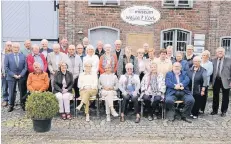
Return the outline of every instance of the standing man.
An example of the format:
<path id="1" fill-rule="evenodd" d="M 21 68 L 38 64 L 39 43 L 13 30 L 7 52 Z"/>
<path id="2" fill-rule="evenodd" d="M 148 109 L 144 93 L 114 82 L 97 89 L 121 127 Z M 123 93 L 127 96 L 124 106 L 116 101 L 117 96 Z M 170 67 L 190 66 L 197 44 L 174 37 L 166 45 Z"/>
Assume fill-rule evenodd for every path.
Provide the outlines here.
<path id="1" fill-rule="evenodd" d="M 59 70 L 59 66 L 60 62 L 64 62 L 67 63 L 68 59 L 67 55 L 64 53 L 60 52 L 60 45 L 58 44 L 53 44 L 53 52 L 49 53 L 47 59 L 48 64 L 48 68 L 50 72 L 50 77 L 52 88 L 53 90 L 53 82 L 55 73 Z"/>
<path id="2" fill-rule="evenodd" d="M 80 57 L 83 63 L 83 58 L 87 55 L 84 53 L 84 49 L 82 44 L 78 44 L 76 47 L 76 52 L 79 57 L 80 55 Z"/>
<path id="3" fill-rule="evenodd" d="M 47 57 L 48 53 L 52 52 L 54 51 L 50 48 L 48 48 L 48 41 L 45 39 L 44 38 L 41 42 L 41 48 L 39 52 L 43 54 L 47 60 Z"/>
<path id="4" fill-rule="evenodd" d="M 186 54 L 184 58 L 186 60 L 187 60 L 189 67 L 190 69 L 193 65 L 193 59 L 196 55 L 193 54 L 194 50 L 194 47 L 191 45 L 187 45 L 186 50 Z"/>
<path id="5" fill-rule="evenodd" d="M 66 54 L 67 54 L 68 50 L 68 40 L 65 38 L 63 38 L 60 42 L 60 52 L 62 52 Z"/>
<path id="6" fill-rule="evenodd" d="M 115 53 L 117 57 L 118 62 L 119 60 L 119 58 L 123 58 L 124 52 L 123 48 L 122 50 L 121 48 L 122 44 L 121 40 L 116 40 L 114 44 L 115 44 Z"/>
<path id="7" fill-rule="evenodd" d="M 148 53 L 149 45 L 148 43 L 144 43 L 143 46 L 144 51 L 145 50 L 144 56 L 142 56 L 146 59 L 150 58 L 149 57 Z"/>
<path id="8" fill-rule="evenodd" d="M 83 44 L 83 49 L 84 47 L 83 52 L 85 54 L 86 54 L 86 50 L 87 46 L 91 43 L 89 43 L 89 39 L 86 37 L 84 37 L 82 42 Z"/>
<path id="9" fill-rule="evenodd" d="M 99 58 L 100 60 L 100 58 L 105 52 L 105 50 L 103 48 L 103 42 L 102 41 L 98 41 L 97 43 L 97 47 L 95 53 Z"/>
<path id="10" fill-rule="evenodd" d="M 221 112 L 221 116 L 224 117 L 226 116 L 226 113 L 228 109 L 229 101 L 229 96 L 231 85 L 231 59 L 227 57 L 225 57 L 225 50 L 223 47 L 219 47 L 216 51 L 216 58 L 212 60 L 213 66 L 213 77 L 212 81 L 213 87 L 213 110 L 210 115 L 214 115 L 218 113 L 219 103 L 219 97 L 220 89 L 222 89 L 222 99 Z"/>
<path id="11" fill-rule="evenodd" d="M 18 43 L 13 43 L 12 47 L 12 51 L 13 53 L 6 55 L 5 60 L 5 66 L 7 75 L 6 79 L 8 83 L 9 91 L 9 105 L 8 112 L 14 111 L 13 110 L 15 102 L 16 94 L 16 85 L 18 82 L 18 86 L 20 94 L 20 102 L 22 107 L 22 97 L 26 94 L 27 90 L 26 85 L 26 77 L 27 67 L 26 58 L 23 54 L 19 52 L 20 46 L 20 44 Z"/>
<path id="12" fill-rule="evenodd" d="M 6 72 L 4 62 L 6 54 L 7 55 L 11 53 L 12 51 L 12 43 L 11 41 L 7 41 L 5 44 L 5 47 L 1 54 L 1 71 L 2 87 L 2 93 L 3 99 L 2 106 L 5 107 L 8 105 L 8 99 L 9 95 L 8 90 L 8 86 L 6 78 Z"/>
<path id="13" fill-rule="evenodd" d="M 34 62 L 38 62 L 40 65 L 41 69 L 43 72 L 47 72 L 47 69 L 48 65 L 46 59 L 42 53 L 39 53 L 39 46 L 36 44 L 35 43 L 32 47 L 32 53 L 27 56 L 27 60 L 28 70 L 30 73 L 33 72 L 34 72 L 34 65 L 33 67 Z"/>
<path id="14" fill-rule="evenodd" d="M 24 43 L 24 47 L 25 45 L 24 49 L 21 50 L 21 51 L 25 56 L 26 57 L 30 54 L 31 54 L 32 51 L 31 46 L 32 45 L 30 40 L 26 40 Z"/>
<path id="15" fill-rule="evenodd" d="M 67 53 L 69 61 L 69 63 L 68 61 L 70 67 L 69 68 L 69 69 L 73 76 L 74 82 L 73 86 L 75 93 L 75 97 L 78 97 L 79 95 L 79 89 L 77 83 L 78 85 L 78 79 L 79 75 L 83 70 L 82 61 L 80 57 L 81 56 L 78 56 L 75 52 L 75 46 L 73 45 L 69 45 L 68 50 L 68 55 Z"/>
<path id="16" fill-rule="evenodd" d="M 167 56 L 166 56 L 170 61 L 171 59 L 172 64 L 173 62 L 174 64 L 175 58 L 173 55 L 173 46 L 167 46 L 166 51 L 167 49 Z"/>

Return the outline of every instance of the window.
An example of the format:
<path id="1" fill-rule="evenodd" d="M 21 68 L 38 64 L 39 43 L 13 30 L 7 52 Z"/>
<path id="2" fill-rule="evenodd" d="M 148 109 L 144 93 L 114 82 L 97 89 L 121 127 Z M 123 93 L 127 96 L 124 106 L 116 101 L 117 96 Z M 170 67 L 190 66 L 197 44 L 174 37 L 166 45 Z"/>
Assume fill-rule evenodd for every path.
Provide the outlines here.
<path id="1" fill-rule="evenodd" d="M 193 4 L 193 0 L 163 0 L 162 2 L 162 6 L 165 8 L 192 8 Z"/>
<path id="2" fill-rule="evenodd" d="M 231 36 L 227 37 L 222 37 L 220 42 L 221 44 L 220 43 L 221 47 L 225 48 L 226 53 L 226 57 L 227 56 L 231 57 Z"/>
<path id="3" fill-rule="evenodd" d="M 170 45 L 173 46 L 174 50 L 174 54 L 176 51 L 180 51 L 185 52 L 186 50 L 186 46 L 190 44 L 191 44 L 191 32 L 190 32 L 186 30 L 178 29 L 169 29 L 171 30 L 166 30 L 162 31 L 161 36 L 161 48 L 165 48 Z"/>
<path id="4" fill-rule="evenodd" d="M 89 6 L 116 6 L 120 5 L 120 0 L 88 0 Z"/>

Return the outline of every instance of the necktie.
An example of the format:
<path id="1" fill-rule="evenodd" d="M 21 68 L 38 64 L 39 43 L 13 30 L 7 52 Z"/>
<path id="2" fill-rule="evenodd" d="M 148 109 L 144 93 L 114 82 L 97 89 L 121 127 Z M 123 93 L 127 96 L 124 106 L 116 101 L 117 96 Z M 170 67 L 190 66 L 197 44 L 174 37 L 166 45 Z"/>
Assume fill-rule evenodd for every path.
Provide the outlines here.
<path id="1" fill-rule="evenodd" d="M 220 77 L 220 73 L 221 69 L 220 71 L 221 65 L 221 58 L 220 60 L 219 58 L 218 63 L 217 76 L 218 77 Z"/>
<path id="2" fill-rule="evenodd" d="M 18 54 L 15 54 L 16 65 L 18 68 L 19 64 Z"/>

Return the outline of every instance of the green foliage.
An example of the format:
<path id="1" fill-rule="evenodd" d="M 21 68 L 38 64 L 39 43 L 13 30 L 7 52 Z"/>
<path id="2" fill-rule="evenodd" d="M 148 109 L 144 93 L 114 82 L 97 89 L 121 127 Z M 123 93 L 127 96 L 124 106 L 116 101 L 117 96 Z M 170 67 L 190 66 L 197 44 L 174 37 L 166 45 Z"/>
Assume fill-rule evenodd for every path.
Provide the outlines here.
<path id="1" fill-rule="evenodd" d="M 49 119 L 54 117 L 57 113 L 59 109 L 58 101 L 53 93 L 49 92 L 45 92 L 39 93 L 35 92 L 37 93 L 33 93 L 29 96 L 28 97 L 26 103 L 26 110 L 27 116 L 28 118 L 37 119 Z"/>

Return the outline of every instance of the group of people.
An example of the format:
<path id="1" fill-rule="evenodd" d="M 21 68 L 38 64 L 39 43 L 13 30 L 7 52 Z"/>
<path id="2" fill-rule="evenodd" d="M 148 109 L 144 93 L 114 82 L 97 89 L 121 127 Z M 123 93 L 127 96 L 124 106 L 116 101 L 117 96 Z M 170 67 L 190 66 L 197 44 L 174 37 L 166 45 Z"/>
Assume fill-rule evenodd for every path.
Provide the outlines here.
<path id="1" fill-rule="evenodd" d="M 59 105 L 59 112 L 62 119 L 72 119 L 70 112 L 70 101 L 75 97 L 81 97 L 81 103 L 75 108 L 80 111 L 82 107 L 85 107 L 86 121 L 90 121 L 89 111 L 90 99 L 98 94 L 105 100 L 106 118 L 107 122 L 111 120 L 110 115 L 117 117 L 119 116 L 114 107 L 113 102 L 120 92 L 122 100 L 122 105 L 120 119 L 121 123 L 125 121 L 125 115 L 128 109 L 128 104 L 133 103 L 134 109 L 136 116 L 135 122 L 140 123 L 140 108 L 139 99 L 143 99 L 144 105 L 148 113 L 148 120 L 152 120 L 158 118 L 158 109 L 160 102 L 164 102 L 166 106 L 167 116 L 170 121 L 174 121 L 175 109 L 175 101 L 179 100 L 183 101 L 184 105 L 182 112 L 181 119 L 187 122 L 191 122 L 186 118 L 190 117 L 194 119 L 198 118 L 199 111 L 204 113 L 208 94 L 208 88 L 211 80 L 213 87 L 213 108 L 211 115 L 217 114 L 219 106 L 219 93 L 222 88 L 222 97 L 221 116 L 225 116 L 228 109 L 229 99 L 229 94 L 231 86 L 231 59 L 225 56 L 225 49 L 221 47 L 216 49 L 216 58 L 210 60 L 210 52 L 206 49 L 200 57 L 193 54 L 194 47 L 191 45 L 186 46 L 186 53 L 178 52 L 173 57 L 173 47 L 169 46 L 165 49 L 160 49 L 158 58 L 154 48 L 149 48 L 149 44 L 145 43 L 142 48 L 138 49 L 136 55 L 132 55 L 132 48 L 128 46 L 122 49 L 122 43 L 119 39 L 115 41 L 114 50 L 110 44 L 105 44 L 101 41 L 98 41 L 96 49 L 90 44 L 88 38 L 85 37 L 82 44 L 74 45 L 69 45 L 67 39 L 62 39 L 59 44 L 53 44 L 52 49 L 48 47 L 48 42 L 45 38 L 41 42 L 41 46 L 34 44 L 32 45 L 30 40 L 26 40 L 24 44 L 25 48 L 20 51 L 20 43 L 7 41 L 2 52 L 2 65 L 1 69 L 2 75 L 2 81 L 3 99 L 2 106 L 8 106 L 8 112 L 13 111 L 15 103 L 16 93 L 16 84 L 18 84 L 21 105 L 24 110 L 25 104 L 22 99 L 27 92 L 35 92 L 52 91 L 58 99 Z"/>

